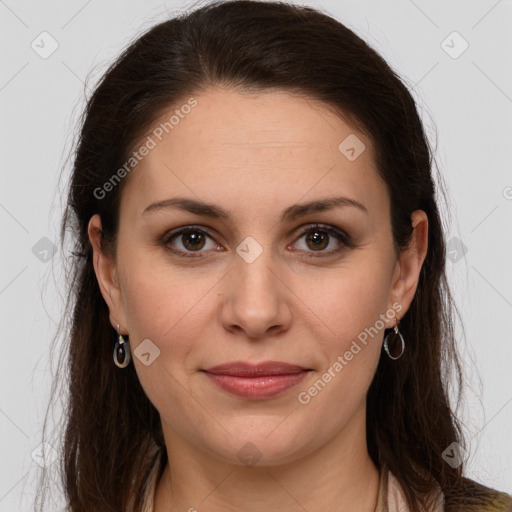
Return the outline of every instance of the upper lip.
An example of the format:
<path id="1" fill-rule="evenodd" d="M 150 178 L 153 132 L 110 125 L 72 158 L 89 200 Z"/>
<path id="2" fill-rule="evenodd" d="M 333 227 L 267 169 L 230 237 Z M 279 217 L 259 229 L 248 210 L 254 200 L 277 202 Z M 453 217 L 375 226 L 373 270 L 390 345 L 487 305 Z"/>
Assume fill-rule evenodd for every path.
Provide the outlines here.
<path id="1" fill-rule="evenodd" d="M 244 361 L 238 361 L 234 362 L 228 363 L 209 368 L 204 371 L 211 373 L 229 375 L 233 376 L 248 377 L 264 376 L 281 375 L 294 374 L 309 370 L 308 368 L 303 367 L 283 362 L 273 361 L 268 361 L 256 364 L 252 364 Z"/>

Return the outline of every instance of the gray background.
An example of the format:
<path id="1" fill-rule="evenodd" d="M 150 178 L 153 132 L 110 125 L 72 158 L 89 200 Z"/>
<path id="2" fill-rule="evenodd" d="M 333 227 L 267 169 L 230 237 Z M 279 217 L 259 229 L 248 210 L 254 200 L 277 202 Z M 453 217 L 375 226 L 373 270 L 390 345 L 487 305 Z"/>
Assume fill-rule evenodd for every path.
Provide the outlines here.
<path id="1" fill-rule="evenodd" d="M 465 327 L 466 339 L 461 345 L 467 379 L 466 398 L 461 413 L 470 446 L 468 457 L 469 477 L 512 494 L 512 347 L 509 323 L 512 317 L 512 274 L 510 267 L 512 248 L 512 184 L 511 157 L 512 95 L 512 0 L 448 1 L 322 1 L 300 2 L 325 9 L 369 42 L 405 80 L 412 90 L 436 152 L 437 163 L 448 187 L 453 222 L 448 225 L 449 251 L 448 274 Z M 41 429 L 51 384 L 49 348 L 64 303 L 60 252 L 52 253 L 53 243 L 57 243 L 60 217 L 65 198 L 60 195 L 69 175 L 68 153 L 72 145 L 76 120 L 84 105 L 84 91 L 92 88 L 106 67 L 135 36 L 172 13 L 187 8 L 193 2 L 121 1 L 0 1 L 1 64 L 0 69 L 0 132 L 1 150 L 0 225 L 2 232 L 0 287 L 1 348 L 0 367 L 0 512 L 29 511 L 41 463 Z M 65 179 L 58 190 L 57 181 L 62 168 Z M 58 48 L 48 57 L 53 43 Z"/>

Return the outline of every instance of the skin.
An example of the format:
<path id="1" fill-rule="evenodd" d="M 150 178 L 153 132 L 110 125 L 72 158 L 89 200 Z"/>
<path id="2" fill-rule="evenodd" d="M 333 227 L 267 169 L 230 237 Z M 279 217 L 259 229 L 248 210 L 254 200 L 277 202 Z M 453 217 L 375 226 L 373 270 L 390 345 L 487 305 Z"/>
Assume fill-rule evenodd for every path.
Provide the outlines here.
<path id="1" fill-rule="evenodd" d="M 129 337 L 132 352 L 146 338 L 159 348 L 161 354 L 147 367 L 135 356 L 132 360 L 144 390 L 160 414 L 170 462 L 156 488 L 154 512 L 173 511 L 306 511 L 371 512 L 376 508 L 379 472 L 368 455 L 365 436 L 366 395 L 381 354 L 384 328 L 392 328 L 397 320 L 391 316 L 380 331 L 306 406 L 298 402 L 298 393 L 311 387 L 363 331 L 399 302 L 401 320 L 414 297 L 427 248 L 428 219 L 424 211 L 414 211 L 411 220 L 414 231 L 411 246 L 397 257 L 392 246 L 389 193 L 376 171 L 372 142 L 321 103 L 277 90 L 251 94 L 217 86 L 194 96 L 199 104 L 134 168 L 122 193 L 117 260 L 101 252 L 99 215 L 90 218 L 89 235 L 94 251 L 94 266 L 103 297 L 108 305 L 112 326 Z M 231 395 L 211 383 L 201 369 L 236 360 L 259 362 L 269 360 L 283 361 L 313 369 L 300 384 L 273 398 L 251 402 Z M 179 196 L 213 203 L 231 212 L 228 222 L 170 208 L 142 213 L 150 203 Z M 361 201 L 368 213 L 349 206 L 313 213 L 292 221 L 280 222 L 281 211 L 294 204 L 341 195 Z M 166 245 L 201 257 L 181 259 L 167 250 L 160 238 L 166 233 L 193 224 L 209 234 L 202 243 L 180 234 Z M 315 243 L 300 230 L 318 223 L 345 231 L 358 246 L 350 249 L 327 233 Z M 350 134 L 355 134 L 367 147 L 355 161 L 349 161 L 337 147 Z M 235 250 L 248 235 L 255 239 L 264 252 L 249 264 Z M 249 442 L 257 446 L 261 459 L 252 467 L 243 463 L 236 454 Z M 162 114 L 165 121 L 177 106 Z M 339 247 L 341 252 L 321 256 Z"/>

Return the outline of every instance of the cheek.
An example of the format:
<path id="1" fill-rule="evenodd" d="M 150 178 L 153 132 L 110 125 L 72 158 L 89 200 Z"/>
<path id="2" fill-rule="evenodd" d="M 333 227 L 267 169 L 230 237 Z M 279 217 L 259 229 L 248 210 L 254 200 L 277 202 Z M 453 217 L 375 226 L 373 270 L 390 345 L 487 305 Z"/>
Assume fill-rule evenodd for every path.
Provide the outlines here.
<path id="1" fill-rule="evenodd" d="M 159 262 L 152 256 L 144 257 L 127 254 L 122 262 L 123 274 L 123 301 L 130 329 L 139 336 L 146 337 L 151 333 L 160 333 L 156 336 L 159 340 L 162 334 L 171 329 L 193 307 L 193 303 L 198 301 L 202 291 L 198 286 L 198 282 L 189 282 L 179 270 Z"/>
<path id="2" fill-rule="evenodd" d="M 317 289 L 321 293 L 310 294 L 308 299 L 312 309 L 318 312 L 324 322 L 335 335 L 335 339 L 339 340 L 338 349 L 342 349 L 366 329 L 370 329 L 375 326 L 379 330 L 383 330 L 382 321 L 378 322 L 380 315 L 385 315 L 389 307 L 389 281 L 384 266 L 362 264 L 358 266 L 349 266 L 336 273 L 332 273 L 320 283 Z"/>
<path id="3" fill-rule="evenodd" d="M 205 335 L 213 322 L 216 308 L 212 303 L 217 297 L 216 285 L 223 275 L 212 272 L 201 274 L 164 265 L 151 265 L 138 260 L 137 263 L 129 266 L 131 270 L 123 282 L 123 298 L 130 336 L 135 346 L 147 339 L 156 345 L 160 351 L 160 363 L 174 373 L 190 373 L 197 369 L 191 366 L 193 361 L 187 357 L 191 351 L 198 349 L 196 341 L 205 341 Z"/>
<path id="4" fill-rule="evenodd" d="M 332 277 L 325 282 L 324 293 L 313 296 L 311 300 L 315 301 L 324 324 L 328 327 L 330 335 L 323 337 L 317 337 L 318 348 L 321 353 L 322 368 L 308 387 L 302 386 L 298 392 L 303 392 L 298 401 L 305 407 L 304 412 L 310 417 L 321 416 L 329 409 L 332 416 L 324 427 L 334 432 L 351 417 L 360 406 L 365 397 L 374 375 L 381 355 L 381 346 L 386 316 L 394 313 L 388 306 L 388 293 L 387 282 L 383 270 L 375 267 L 361 267 L 338 274 L 336 280 Z"/>
<path id="5" fill-rule="evenodd" d="M 347 267 L 336 274 L 332 273 L 318 289 L 324 291 L 311 297 L 315 304 L 310 307 L 318 312 L 329 333 L 325 336 L 317 338 L 322 356 L 322 369 L 313 388 L 301 390 L 306 392 L 305 400 L 311 400 L 311 410 L 320 414 L 323 407 L 328 407 L 330 403 L 336 403 L 338 420 L 342 422 L 347 412 L 354 410 L 364 397 L 373 378 L 380 358 L 382 341 L 386 318 L 390 318 L 395 311 L 389 308 L 389 282 L 387 270 L 381 259 L 380 265 L 361 264 Z"/>
<path id="6" fill-rule="evenodd" d="M 188 378 L 198 369 L 192 365 L 195 359 L 189 356 L 197 346 L 192 341 L 204 339 L 205 325 L 209 321 L 205 308 L 209 299 L 208 292 L 213 286 L 198 279 L 191 280 L 179 275 L 175 269 L 166 268 L 165 272 L 149 265 L 133 264 L 128 278 L 123 281 L 123 296 L 129 331 L 133 360 L 141 384 L 147 396 L 161 414 L 171 411 L 176 411 L 165 420 L 172 424 L 179 417 L 193 417 L 200 425 L 202 420 L 200 411 L 190 407 L 190 397 L 187 391 Z M 137 346 L 150 340 L 151 363 L 147 366 L 136 354 L 142 352 Z M 158 355 L 153 359 L 153 351 Z M 191 410 L 187 411 L 187 404 Z"/>

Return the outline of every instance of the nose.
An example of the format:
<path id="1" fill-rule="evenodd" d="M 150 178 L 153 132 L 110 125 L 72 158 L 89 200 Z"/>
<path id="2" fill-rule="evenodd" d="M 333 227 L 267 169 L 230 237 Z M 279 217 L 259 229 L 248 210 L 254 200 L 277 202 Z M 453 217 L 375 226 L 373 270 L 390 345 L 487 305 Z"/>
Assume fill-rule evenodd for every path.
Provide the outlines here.
<path id="1" fill-rule="evenodd" d="M 292 293 L 285 283 L 283 273 L 273 261 L 269 251 L 264 251 L 254 261 L 250 262 L 237 255 L 232 270 L 226 280 L 222 291 L 225 298 L 221 310 L 221 322 L 225 329 L 231 332 L 241 331 L 247 337 L 253 339 L 261 339 L 276 335 L 287 330 L 290 326 L 292 315 L 290 303 Z"/>

